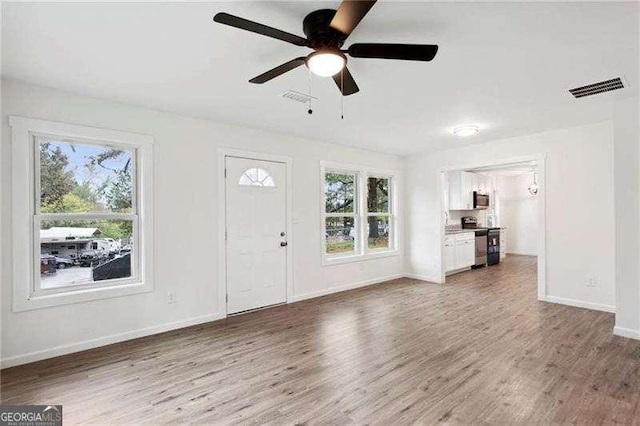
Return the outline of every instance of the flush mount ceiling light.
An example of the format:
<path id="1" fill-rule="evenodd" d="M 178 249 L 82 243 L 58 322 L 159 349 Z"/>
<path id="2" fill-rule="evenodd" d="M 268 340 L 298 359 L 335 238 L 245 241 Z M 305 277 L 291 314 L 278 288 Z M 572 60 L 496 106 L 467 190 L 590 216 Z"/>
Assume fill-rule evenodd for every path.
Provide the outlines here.
<path id="1" fill-rule="evenodd" d="M 346 66 L 346 56 L 338 51 L 317 51 L 310 54 L 306 59 L 306 65 L 313 73 L 321 77 L 329 77 L 337 74 Z"/>
<path id="2" fill-rule="evenodd" d="M 466 137 L 474 135 L 478 133 L 479 131 L 479 127 L 474 125 L 466 125 L 468 126 L 463 126 L 457 127 L 453 129 L 453 134 L 456 136 L 462 137 Z"/>

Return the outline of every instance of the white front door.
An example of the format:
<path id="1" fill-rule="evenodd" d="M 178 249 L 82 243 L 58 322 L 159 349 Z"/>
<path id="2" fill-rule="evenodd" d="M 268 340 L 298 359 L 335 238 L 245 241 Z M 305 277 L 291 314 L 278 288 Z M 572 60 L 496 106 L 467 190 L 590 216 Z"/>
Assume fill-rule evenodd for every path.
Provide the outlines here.
<path id="1" fill-rule="evenodd" d="M 284 163 L 226 156 L 225 160 L 226 174 L 226 231 L 227 289 L 227 312 L 231 314 L 276 304 L 286 302 L 287 239 L 286 230 L 286 167 Z"/>

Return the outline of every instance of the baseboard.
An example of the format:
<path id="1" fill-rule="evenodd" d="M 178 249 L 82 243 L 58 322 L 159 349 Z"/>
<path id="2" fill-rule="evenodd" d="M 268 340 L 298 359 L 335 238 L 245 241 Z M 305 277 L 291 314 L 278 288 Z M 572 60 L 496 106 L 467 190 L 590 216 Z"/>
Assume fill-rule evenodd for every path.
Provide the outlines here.
<path id="1" fill-rule="evenodd" d="M 607 312 L 614 313 L 616 312 L 615 306 L 596 303 L 583 301 L 574 299 L 551 296 L 547 295 L 544 300 L 547 302 L 566 305 L 576 307 L 589 309 Z"/>
<path id="2" fill-rule="evenodd" d="M 331 294 L 376 284 L 382 283 L 388 281 L 405 277 L 405 274 L 395 274 L 389 276 L 367 280 L 329 288 L 314 292 L 293 296 L 291 301 L 294 302 L 325 296 Z"/>
<path id="3" fill-rule="evenodd" d="M 140 329 L 131 331 L 83 341 L 66 345 L 59 346 L 49 349 L 42 350 L 14 356 L 0 360 L 0 368 L 7 368 L 81 351 L 143 337 L 218 320 L 224 318 L 225 314 L 215 313 L 186 319 L 165 324 Z"/>
<path id="4" fill-rule="evenodd" d="M 82 351 L 134 339 L 209 322 L 225 318 L 225 314 L 217 313 L 187 319 L 165 324 L 145 328 L 65 345 L 58 346 L 54 348 L 31 352 L 6 358 L 0 360 L 0 368 L 7 368 Z M 403 278 L 406 274 L 395 274 L 390 276 L 358 282 L 322 290 L 317 292 L 294 296 L 292 302 L 299 301 L 357 288 L 380 283 L 394 279 Z"/>
<path id="5" fill-rule="evenodd" d="M 441 280 L 438 278 L 418 274 L 410 273 L 406 273 L 405 272 L 404 277 L 432 283 L 441 284 L 442 284 Z"/>
<path id="6" fill-rule="evenodd" d="M 640 330 L 637 330 L 615 326 L 614 325 L 613 334 L 619 336 L 633 339 L 640 340 Z"/>
<path id="7" fill-rule="evenodd" d="M 536 252 L 531 253 L 525 252 L 506 252 L 506 255 L 525 256 L 537 257 L 538 256 Z"/>

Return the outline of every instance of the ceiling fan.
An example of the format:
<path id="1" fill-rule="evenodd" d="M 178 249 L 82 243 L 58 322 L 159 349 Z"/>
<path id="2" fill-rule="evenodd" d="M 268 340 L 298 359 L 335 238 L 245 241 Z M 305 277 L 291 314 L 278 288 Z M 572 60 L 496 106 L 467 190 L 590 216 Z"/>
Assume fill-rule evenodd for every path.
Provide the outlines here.
<path id="1" fill-rule="evenodd" d="M 347 60 L 346 54 L 354 58 L 371 58 L 422 61 L 431 61 L 439 50 L 437 45 L 373 43 L 355 43 L 345 50 L 341 49 L 347 38 L 374 5 L 377 0 L 344 0 L 337 10 L 329 9 L 316 10 L 307 15 L 303 21 L 303 28 L 306 38 L 226 13 L 219 13 L 214 16 L 214 21 L 223 24 L 284 41 L 296 45 L 310 48 L 315 51 L 305 57 L 299 57 L 291 60 L 251 79 L 251 83 L 262 84 L 275 78 L 304 64 L 315 74 L 322 77 L 332 77 L 343 95 L 350 95 L 360 91 L 357 84 L 346 66 Z"/>

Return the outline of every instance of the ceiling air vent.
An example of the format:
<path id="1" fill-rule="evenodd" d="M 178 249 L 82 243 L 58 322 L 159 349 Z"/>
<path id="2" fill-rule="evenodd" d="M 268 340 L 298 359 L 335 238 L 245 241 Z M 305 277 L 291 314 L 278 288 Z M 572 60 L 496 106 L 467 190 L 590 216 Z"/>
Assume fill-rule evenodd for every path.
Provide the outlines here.
<path id="1" fill-rule="evenodd" d="M 593 95 L 620 89 L 624 88 L 625 86 L 621 78 L 612 79 L 584 86 L 568 90 L 575 98 L 579 98 Z"/>
<path id="2" fill-rule="evenodd" d="M 291 100 L 302 103 L 308 103 L 312 100 L 317 100 L 317 98 L 304 93 L 299 92 L 294 90 L 287 90 L 281 95 L 283 98 Z"/>

